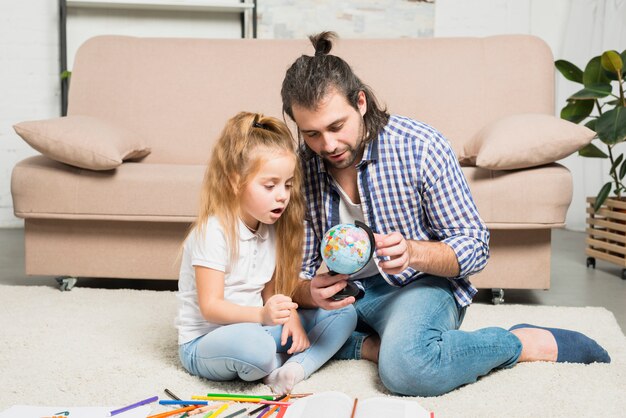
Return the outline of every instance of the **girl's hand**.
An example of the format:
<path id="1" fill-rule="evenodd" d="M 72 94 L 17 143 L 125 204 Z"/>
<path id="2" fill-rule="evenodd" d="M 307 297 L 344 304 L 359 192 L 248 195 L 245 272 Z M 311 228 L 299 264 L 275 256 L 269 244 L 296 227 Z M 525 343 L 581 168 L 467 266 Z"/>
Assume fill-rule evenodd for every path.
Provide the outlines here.
<path id="1" fill-rule="evenodd" d="M 292 354 L 298 353 L 303 351 L 310 347 L 310 342 L 306 333 L 302 325 L 297 311 L 295 309 L 291 311 L 291 315 L 289 321 L 283 325 L 281 336 L 281 346 L 286 346 L 289 337 L 291 336 L 292 342 L 291 346 L 287 353 Z"/>
<path id="2" fill-rule="evenodd" d="M 291 311 L 297 309 L 298 305 L 292 301 L 290 297 L 281 294 L 277 294 L 270 297 L 266 302 L 261 311 L 261 323 L 264 325 L 277 325 L 284 324 L 289 320 Z"/>

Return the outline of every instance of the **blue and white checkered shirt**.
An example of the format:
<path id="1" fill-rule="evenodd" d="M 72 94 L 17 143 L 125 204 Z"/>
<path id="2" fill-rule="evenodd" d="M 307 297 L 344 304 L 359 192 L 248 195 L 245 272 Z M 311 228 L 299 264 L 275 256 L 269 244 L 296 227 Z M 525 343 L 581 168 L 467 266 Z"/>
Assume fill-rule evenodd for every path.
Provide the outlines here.
<path id="1" fill-rule="evenodd" d="M 385 234 L 397 231 L 407 239 L 445 242 L 456 254 L 460 269 L 459 276 L 448 278 L 452 285 L 455 297 L 460 307 L 469 305 L 477 291 L 466 277 L 481 271 L 485 266 L 489 256 L 489 232 L 479 215 L 468 186 L 454 153 L 446 139 L 432 127 L 418 121 L 392 114 L 388 123 L 375 140 L 366 144 L 362 160 L 357 164 L 359 193 L 366 223 L 377 233 Z M 310 280 L 322 263 L 320 252 L 320 239 L 328 229 L 339 223 L 339 193 L 319 156 L 314 156 L 303 164 L 308 215 L 305 221 L 306 231 L 302 277 Z M 402 286 L 418 279 L 425 274 L 410 267 L 398 275 L 381 274 L 390 285 Z"/>

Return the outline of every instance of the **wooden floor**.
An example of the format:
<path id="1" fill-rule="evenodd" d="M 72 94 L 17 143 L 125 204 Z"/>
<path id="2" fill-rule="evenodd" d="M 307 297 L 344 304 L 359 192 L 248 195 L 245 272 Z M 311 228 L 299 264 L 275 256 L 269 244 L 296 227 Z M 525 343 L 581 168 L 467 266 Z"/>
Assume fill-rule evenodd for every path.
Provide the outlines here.
<path id="1" fill-rule="evenodd" d="M 623 331 L 626 331 L 626 280 L 621 280 L 621 268 L 607 262 L 597 260 L 596 269 L 586 268 L 584 249 L 585 233 L 554 229 L 552 246 L 553 250 L 551 274 L 551 289 L 547 291 L 535 290 L 506 290 L 504 295 L 505 303 L 536 305 L 571 306 L 601 306 L 613 312 Z M 44 285 L 57 286 L 55 278 L 47 276 L 25 276 L 24 271 L 24 238 L 22 229 L 0 229 L 0 284 L 21 285 Z M 81 279 L 77 282 L 77 286 L 107 288 L 126 288 L 164 290 L 176 290 L 176 281 L 146 280 Z M 480 290 L 474 302 L 481 303 L 491 303 L 491 290 Z"/>

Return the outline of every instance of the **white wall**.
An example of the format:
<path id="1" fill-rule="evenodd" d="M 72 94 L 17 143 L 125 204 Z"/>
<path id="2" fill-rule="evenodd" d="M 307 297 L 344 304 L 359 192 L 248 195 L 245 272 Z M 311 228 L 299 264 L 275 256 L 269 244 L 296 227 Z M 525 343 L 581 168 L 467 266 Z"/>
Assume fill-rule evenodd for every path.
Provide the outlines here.
<path id="1" fill-rule="evenodd" d="M 57 2 L 48 0 L 27 0 L 14 2 L 0 1 L 0 227 L 18 226 L 23 223 L 13 216 L 12 201 L 10 193 L 10 179 L 13 166 L 20 160 L 36 153 L 12 131 L 11 126 L 18 121 L 53 117 L 60 114 L 58 76 L 59 71 L 58 56 L 58 23 Z"/>
<path id="2" fill-rule="evenodd" d="M 434 36 L 484 36 L 511 33 L 526 33 L 538 36 L 545 40 L 551 48 L 555 59 L 566 59 L 583 69 L 588 60 L 606 50 L 614 49 L 620 52 L 626 49 L 626 0 L 454 0 L 436 0 Z M 574 182 L 573 200 L 567 215 L 567 228 L 582 231 L 585 227 L 586 208 L 585 197 L 595 196 L 603 184 L 609 180 L 607 173 L 610 165 L 604 160 L 582 158 L 575 154 L 560 161 L 571 171 Z M 565 80 L 560 74 L 556 75 L 556 100 L 555 115 L 559 114 L 567 97 L 579 89 L 581 85 Z M 626 151 L 623 147 L 620 152 Z"/>
<path id="3" fill-rule="evenodd" d="M 418 2 L 414 0 L 338 0 L 334 1 L 322 0 L 257 0 L 258 18 L 258 37 L 266 39 L 304 39 L 309 35 L 329 30 L 335 31 L 343 38 L 376 38 L 429 37 L 433 36 L 433 16 L 435 7 L 432 3 Z"/>
<path id="4" fill-rule="evenodd" d="M 10 188 L 11 171 L 17 162 L 37 153 L 15 134 L 11 126 L 19 121 L 51 118 L 60 116 L 59 57 L 59 13 L 57 0 L 24 0 L 20 1 L 0 1 L 0 227 L 20 227 L 24 222 L 14 216 Z M 203 37 L 236 38 L 242 36 L 239 13 L 140 11 L 114 11 L 79 9 L 69 9 L 67 22 L 68 64 L 70 70 L 76 48 L 90 36 L 106 33 L 141 36 Z M 229 0 L 236 3 L 240 0 Z"/>
<path id="5" fill-rule="evenodd" d="M 10 176 L 13 166 L 23 158 L 36 154 L 13 131 L 11 126 L 18 121 L 55 117 L 60 114 L 58 76 L 58 4 L 52 0 L 24 0 L 15 2 L 0 1 L 0 227 L 19 226 L 23 223 L 13 216 L 10 189 Z M 434 36 L 483 36 L 505 33 L 530 33 L 541 37 L 550 45 L 555 57 L 569 60 L 582 67 L 593 56 L 606 49 L 626 49 L 626 0 L 435 0 Z M 140 12 L 106 12 L 70 11 L 68 34 L 70 68 L 74 49 L 83 39 L 94 34 L 97 26 L 106 24 L 106 32 L 145 36 L 239 37 L 238 19 L 224 15 L 201 16 L 188 13 Z M 384 37 L 384 33 L 371 27 L 377 20 L 371 15 L 383 0 L 349 0 L 338 2 L 311 0 L 297 3 L 299 8 L 307 5 L 309 13 L 293 13 L 286 9 L 268 7 L 273 2 L 283 1 L 286 5 L 294 3 L 286 0 L 259 0 L 261 16 L 260 37 L 282 37 L 293 27 L 298 27 L 292 20 L 300 17 L 303 25 L 319 7 L 337 3 L 337 13 L 333 18 L 338 22 L 349 17 L 347 30 L 357 36 L 375 33 L 377 37 Z M 567 217 L 568 229 L 584 229 L 585 197 L 596 193 L 605 181 L 606 163 L 573 156 L 562 161 L 572 172 L 574 179 L 574 198 Z M 565 102 L 565 98 L 578 87 L 558 76 L 555 115 Z M 398 10 L 405 10 L 413 1 L 404 0 L 398 4 Z M 397 36 L 420 36 L 417 32 Z"/>

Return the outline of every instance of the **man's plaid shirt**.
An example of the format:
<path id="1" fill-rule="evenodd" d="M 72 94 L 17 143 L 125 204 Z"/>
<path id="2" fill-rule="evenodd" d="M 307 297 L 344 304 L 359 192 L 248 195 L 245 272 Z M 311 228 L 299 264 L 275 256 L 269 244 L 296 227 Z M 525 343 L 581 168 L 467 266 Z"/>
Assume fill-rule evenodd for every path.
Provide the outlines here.
<path id="1" fill-rule="evenodd" d="M 452 284 L 458 306 L 468 306 L 477 291 L 466 278 L 483 269 L 489 256 L 489 232 L 479 215 L 468 186 L 454 153 L 446 139 L 438 132 L 428 125 L 408 118 L 392 115 L 388 123 L 375 140 L 366 144 L 362 160 L 357 164 L 359 193 L 366 223 L 377 233 L 386 234 L 396 231 L 411 240 L 441 241 L 450 246 L 456 254 L 460 269 L 459 276 L 448 278 Z M 339 208 L 340 196 L 320 157 L 316 155 L 303 163 L 308 214 L 305 223 L 306 230 L 302 278 L 311 279 L 321 264 L 320 241 L 326 231 L 339 222 Z M 398 275 L 381 274 L 390 285 L 402 286 L 420 278 L 425 274 L 410 267 Z"/>

